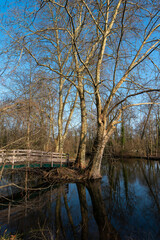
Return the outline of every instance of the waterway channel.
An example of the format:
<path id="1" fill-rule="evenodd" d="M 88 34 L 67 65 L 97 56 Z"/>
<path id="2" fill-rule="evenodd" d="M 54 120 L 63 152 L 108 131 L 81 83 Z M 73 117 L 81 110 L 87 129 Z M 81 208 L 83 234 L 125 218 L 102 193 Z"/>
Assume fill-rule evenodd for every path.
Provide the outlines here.
<path id="1" fill-rule="evenodd" d="M 38 184 L 44 186 L 34 191 L 30 191 L 26 190 L 26 184 L 24 179 L 25 173 L 18 176 L 14 176 L 4 175 L 1 181 L 1 185 L 10 183 L 14 181 L 20 187 L 18 191 L 16 186 L 8 187 L 9 195 L 15 196 L 7 198 L 7 192 L 1 189 L 0 194 L 1 199 L 0 206 L 0 235 L 9 234 L 18 235 L 20 239 L 67 239 L 72 240 L 76 239 L 91 240 L 105 239 L 140 240 L 160 240 L 160 163 L 156 161 L 152 161 L 132 159 L 122 161 L 113 161 L 110 163 L 104 160 L 102 171 L 103 177 L 101 181 L 89 182 L 83 184 L 77 183 L 71 183 L 48 185 L 41 184 L 40 179 L 28 179 L 27 187 L 30 188 L 34 185 Z M 2 195 L 5 196 L 2 201 Z"/>

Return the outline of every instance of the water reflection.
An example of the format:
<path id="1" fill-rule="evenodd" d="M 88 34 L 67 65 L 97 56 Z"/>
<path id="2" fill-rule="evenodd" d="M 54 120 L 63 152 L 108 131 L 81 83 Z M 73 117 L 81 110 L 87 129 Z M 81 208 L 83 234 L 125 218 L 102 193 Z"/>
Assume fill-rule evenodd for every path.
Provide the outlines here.
<path id="1" fill-rule="evenodd" d="M 27 197 L 23 198 L 20 202 L 13 202 L 0 212 L 0 223 L 2 226 L 1 233 L 7 228 L 13 235 L 16 231 L 21 235 L 22 239 L 80 239 L 84 240 L 91 239 L 114 239 L 134 239 L 138 240 L 145 239 L 160 239 L 160 175 L 158 162 L 136 161 L 130 161 L 128 162 L 115 162 L 111 164 L 104 163 L 103 172 L 103 177 L 102 181 L 88 182 L 84 184 L 67 184 L 50 186 L 43 191 L 39 191 L 37 194 L 27 191 Z"/>
<path id="2" fill-rule="evenodd" d="M 127 162 L 121 162 L 123 163 L 116 162 L 111 165 L 107 165 L 104 174 L 106 176 L 102 185 L 105 202 L 105 206 L 109 209 L 109 218 L 112 219 L 112 223 L 119 233 L 122 239 L 160 239 L 160 217 L 159 213 L 160 195 L 160 181 L 159 162 L 135 161 L 130 160 Z M 108 186 L 108 190 L 106 190 L 106 186 Z"/>

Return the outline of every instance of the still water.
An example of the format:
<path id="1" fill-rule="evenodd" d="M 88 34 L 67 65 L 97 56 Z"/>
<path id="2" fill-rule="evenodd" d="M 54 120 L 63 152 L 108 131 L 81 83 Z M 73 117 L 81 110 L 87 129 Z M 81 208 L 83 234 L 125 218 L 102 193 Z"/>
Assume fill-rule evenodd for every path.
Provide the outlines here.
<path id="1" fill-rule="evenodd" d="M 138 160 L 126 160 L 123 162 L 116 161 L 111 164 L 104 161 L 102 172 L 103 177 L 101 181 L 91 182 L 84 184 L 75 183 L 47 186 L 43 186 L 42 191 L 31 191 L 16 193 L 16 198 L 10 199 L 10 203 L 7 202 L 7 196 L 0 204 L 0 233 L 2 237 L 6 228 L 9 234 L 17 234 L 22 239 L 74 239 L 91 240 L 101 239 L 148 240 L 160 240 L 160 162 L 150 162 Z M 18 181 L 24 184 L 22 175 Z M 34 182 L 33 179 L 29 179 L 28 185 Z M 6 176 L 3 181 L 8 181 Z"/>

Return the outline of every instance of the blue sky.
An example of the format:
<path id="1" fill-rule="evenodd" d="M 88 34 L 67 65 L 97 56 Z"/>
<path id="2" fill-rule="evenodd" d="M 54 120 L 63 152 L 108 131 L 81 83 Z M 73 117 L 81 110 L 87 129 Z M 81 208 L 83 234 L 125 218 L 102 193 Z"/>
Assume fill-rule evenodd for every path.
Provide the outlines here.
<path id="1" fill-rule="evenodd" d="M 20 6 L 21 3 L 22 8 L 27 1 L 23 1 L 5 0 L 0 0 L 1 8 L 0 13 L 0 17 L 2 22 L 8 21 L 8 10 L 11 9 L 15 8 L 15 4 L 16 2 L 17 6 Z M 153 70 L 153 65 L 151 62 L 147 69 L 149 71 L 147 72 L 143 72 L 141 71 L 140 75 L 146 79 L 148 78 L 148 80 L 152 77 L 154 76 L 151 73 L 152 68 Z M 7 81 L 7 80 L 4 75 L 3 79 L 1 76 L 0 81 L 1 88 L 0 91 L 0 99 L 2 99 L 2 98 L 8 90 L 2 86 L 3 82 Z M 6 35 L 5 35 L 3 30 L 0 30 L 0 40 L 1 38 L 0 48 L 3 49 L 3 43 L 5 46 L 5 41 Z M 160 59 L 158 56 L 160 55 L 152 54 L 151 57 L 157 64 L 158 66 L 159 64 Z M 0 65 L 1 71 L 3 71 L 4 65 L 3 64 L 5 59 L 4 57 L 0 59 L 1 60 L 1 64 Z M 122 72 L 118 71 L 120 72 L 117 72 L 117 75 L 122 76 Z M 143 101 L 143 97 L 139 97 L 136 99 L 140 99 L 138 100 Z M 132 43 L 134 42 L 135 44 L 136 35 Z M 141 42 L 137 41 L 137 45 L 138 44 Z M 153 86 L 151 87 L 155 87 L 157 86 Z M 106 71 L 105 73 L 108 71 L 104 70 Z M 8 42 L 8 37 L 7 40 Z M 131 61 L 131 58 L 130 59 Z M 110 72 L 110 69 L 109 70 Z M 7 74 L 7 71 L 6 72 Z"/>

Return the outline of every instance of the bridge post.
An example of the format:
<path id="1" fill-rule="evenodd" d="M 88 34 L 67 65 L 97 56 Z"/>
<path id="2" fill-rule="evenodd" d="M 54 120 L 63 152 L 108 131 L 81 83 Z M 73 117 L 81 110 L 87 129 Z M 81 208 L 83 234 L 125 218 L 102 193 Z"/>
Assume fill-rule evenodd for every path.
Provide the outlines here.
<path id="1" fill-rule="evenodd" d="M 53 153 L 51 151 L 51 166 L 53 169 Z"/>
<path id="2" fill-rule="evenodd" d="M 14 169 L 15 156 L 16 153 L 14 149 L 13 151 L 12 162 L 12 169 Z"/>
<path id="3" fill-rule="evenodd" d="M 51 162 L 51 166 L 53 169 L 53 159 Z"/>
<path id="4" fill-rule="evenodd" d="M 62 168 L 62 154 L 64 153 L 61 153 L 61 160 L 60 165 Z"/>
<path id="5" fill-rule="evenodd" d="M 67 166 L 69 166 L 69 154 L 66 154 L 67 160 Z"/>
<path id="6" fill-rule="evenodd" d="M 5 161 L 5 157 L 4 156 L 5 154 L 3 150 L 2 151 L 2 155 L 1 153 L 2 159 L 2 163 L 6 162 Z"/>
<path id="7" fill-rule="evenodd" d="M 27 150 L 27 167 L 31 166 L 30 165 L 31 152 L 31 150 Z"/>

